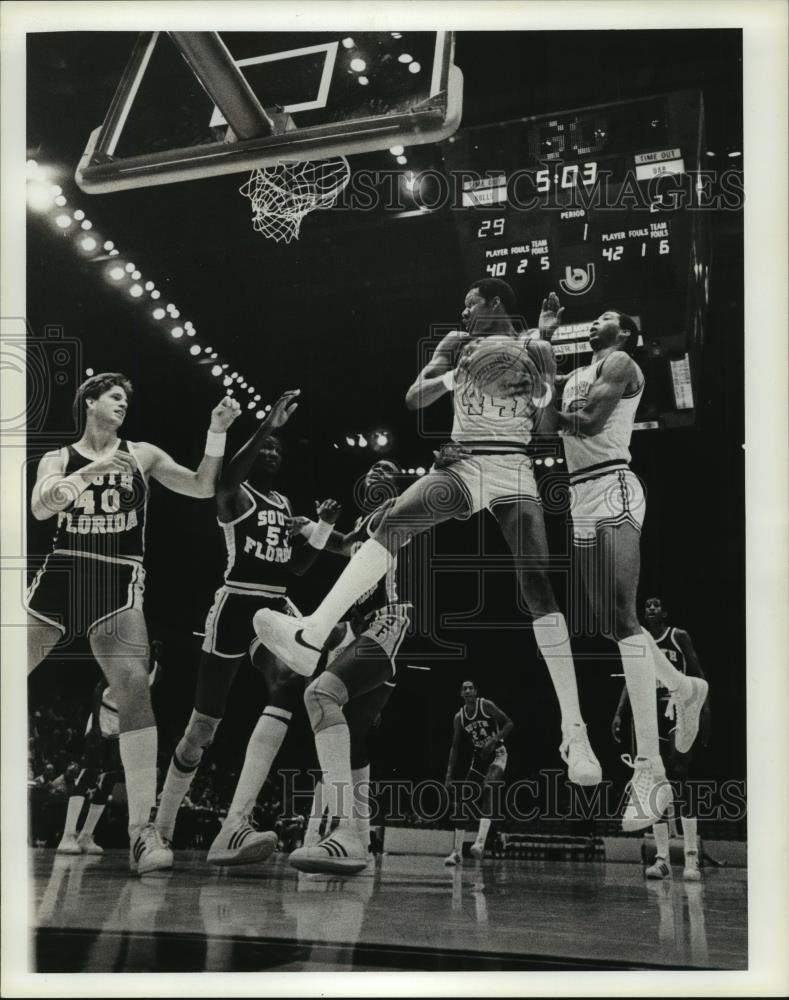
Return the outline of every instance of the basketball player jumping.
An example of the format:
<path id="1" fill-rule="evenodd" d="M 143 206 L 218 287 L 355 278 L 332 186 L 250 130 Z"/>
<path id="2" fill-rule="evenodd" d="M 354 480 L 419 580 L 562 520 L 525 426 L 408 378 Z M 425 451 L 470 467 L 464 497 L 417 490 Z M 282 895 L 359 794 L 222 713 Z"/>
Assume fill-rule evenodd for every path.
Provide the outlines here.
<path id="1" fill-rule="evenodd" d="M 314 819 L 327 809 L 329 820 L 337 816 L 338 825 L 315 844 L 311 838 L 289 856 L 290 865 L 304 872 L 357 874 L 367 866 L 369 858 L 369 759 L 366 755 L 366 737 L 394 689 L 395 659 L 410 623 L 411 602 L 401 600 L 402 575 L 395 555 L 385 577 L 358 596 L 345 622 L 346 637 L 329 652 L 326 669 L 308 685 L 303 698 L 313 729 L 317 754 L 324 780 L 316 785 L 316 803 L 311 811 Z M 334 531 L 326 544 L 327 550 L 349 557 L 366 544 L 396 502 L 398 466 L 390 460 L 380 460 L 372 465 L 364 480 L 364 511 L 357 519 L 352 531 L 345 535 Z M 320 529 L 311 523 L 301 529 L 309 535 Z M 256 621 L 267 612 L 259 612 Z"/>
<path id="2" fill-rule="evenodd" d="M 268 700 L 249 740 L 244 763 L 227 816 L 208 853 L 208 862 L 220 865 L 246 864 L 266 859 L 278 845 L 275 833 L 255 831 L 248 818 L 286 734 L 294 709 L 299 705 L 303 691 L 301 679 L 263 650 L 249 649 L 255 637 L 251 618 L 262 607 L 275 607 L 296 613 L 286 594 L 289 574 L 303 572 L 316 556 L 340 510 L 333 500 L 319 506 L 319 525 L 309 541 L 294 556 L 287 524 L 292 515 L 289 500 L 272 488 L 282 461 L 282 445 L 271 433 L 285 425 L 297 407 L 299 390 L 285 392 L 253 435 L 224 467 L 216 492 L 218 523 L 225 537 L 228 559 L 223 583 L 208 614 L 198 673 L 194 710 L 172 757 L 157 811 L 156 829 L 166 844 L 172 841 L 177 813 L 224 714 L 228 695 L 241 664 L 249 653 L 267 681 Z"/>
<path id="3" fill-rule="evenodd" d="M 668 661 L 649 634 L 642 630 L 636 614 L 636 594 L 640 570 L 640 533 L 645 510 L 645 497 L 639 478 L 629 469 L 631 438 L 635 416 L 644 386 L 644 375 L 629 353 L 639 333 L 632 317 L 610 309 L 593 322 L 588 338 L 594 354 L 590 365 L 575 370 L 565 382 L 560 411 L 552 410 L 562 435 L 571 486 L 573 539 L 587 591 L 601 631 L 618 643 L 632 709 L 638 756 L 622 758 L 635 769 L 622 825 L 625 831 L 639 830 L 658 821 L 672 799 L 659 752 L 655 677 L 670 691 L 676 708 L 676 746 L 682 753 L 689 751 L 698 730 L 699 715 L 709 687 L 704 679 L 685 676 Z M 547 305 L 557 318 L 560 311 L 558 298 L 552 294 Z"/>
<path id="4" fill-rule="evenodd" d="M 491 700 L 479 697 L 474 681 L 467 680 L 462 683 L 460 692 L 464 704 L 454 717 L 453 726 L 453 738 L 447 768 L 445 783 L 449 786 L 455 769 L 458 751 L 463 733 L 469 738 L 473 747 L 473 755 L 465 781 L 482 786 L 482 813 L 476 838 L 470 849 L 471 856 L 479 861 L 484 855 L 484 848 L 491 822 L 492 786 L 503 781 L 507 760 L 507 752 L 503 742 L 513 730 L 513 722 Z M 455 829 L 453 850 L 445 860 L 445 865 L 452 866 L 461 864 L 465 822 L 461 822 Z"/>
<path id="5" fill-rule="evenodd" d="M 33 515 L 38 521 L 58 517 L 52 549 L 32 583 L 27 594 L 29 671 L 33 670 L 66 636 L 85 634 L 117 701 L 120 749 L 129 806 L 130 867 L 139 874 L 172 867 L 172 853 L 161 840 L 149 818 L 156 799 L 157 732 L 150 699 L 148 637 L 142 609 L 144 534 L 150 477 L 172 491 L 196 498 L 212 497 L 222 461 L 227 430 L 240 412 L 239 403 L 225 396 L 212 412 L 204 456 L 196 472 L 181 466 L 160 448 L 145 442 L 132 443 L 118 437 L 132 395 L 132 385 L 121 373 L 104 373 L 90 377 L 77 390 L 74 406 L 85 431 L 76 443 L 45 454 L 40 462 L 31 505 Z"/>
<path id="6" fill-rule="evenodd" d="M 665 694 L 660 698 L 658 720 L 660 748 L 668 779 L 676 789 L 675 803 L 682 820 L 685 862 L 683 876 L 686 881 L 699 881 L 701 877 L 698 858 L 697 823 L 685 794 L 690 764 L 692 759 L 692 749 L 685 753 L 676 750 L 674 729 L 671 725 L 672 712 L 669 694 Z M 645 601 L 644 618 L 648 630 L 661 652 L 684 674 L 705 679 L 690 636 L 686 631 L 666 625 L 667 614 L 660 597 L 650 597 Z M 647 878 L 660 880 L 671 877 L 669 850 L 669 831 L 667 822 L 662 819 L 652 826 L 657 854 L 654 864 L 647 868 L 645 874 Z M 623 716 L 628 704 L 628 688 L 624 685 L 612 726 L 613 736 L 619 743 Z M 700 741 L 707 746 L 710 718 L 709 703 L 707 699 L 700 715 Z"/>
<path id="7" fill-rule="evenodd" d="M 553 390 L 555 363 L 550 344 L 517 331 L 513 322 L 516 306 L 513 290 L 502 280 L 486 278 L 474 283 L 466 294 L 463 315 L 464 331 L 448 333 L 405 396 L 409 408 L 424 408 L 448 392 L 453 392 L 454 418 L 451 443 L 443 447 L 429 473 L 411 485 L 398 499 L 358 552 L 315 612 L 301 621 L 268 610 L 257 617 L 256 629 L 262 641 L 294 669 L 309 676 L 314 671 L 322 646 L 337 620 L 391 568 L 398 549 L 415 536 L 452 517 L 467 517 L 487 507 L 497 520 L 513 554 L 521 592 L 532 615 L 535 637 L 548 668 L 560 705 L 563 737 L 561 748 L 571 781 L 589 786 L 600 782 L 601 768 L 589 744 L 579 705 L 576 677 L 565 619 L 558 606 L 545 568 L 549 555 L 542 509 L 527 448 L 541 408 L 547 404 Z M 462 352 L 494 334 L 524 348 L 521 355 L 529 373 L 519 394 L 498 400 L 480 392 L 470 377 Z"/>

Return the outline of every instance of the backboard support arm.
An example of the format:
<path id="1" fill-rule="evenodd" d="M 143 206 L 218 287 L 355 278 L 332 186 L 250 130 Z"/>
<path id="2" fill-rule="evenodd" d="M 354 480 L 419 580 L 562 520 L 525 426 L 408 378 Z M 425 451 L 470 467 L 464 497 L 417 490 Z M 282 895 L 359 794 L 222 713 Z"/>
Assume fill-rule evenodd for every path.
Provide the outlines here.
<path id="1" fill-rule="evenodd" d="M 274 123 L 260 103 L 217 32 L 187 32 L 171 31 L 170 36 L 197 78 L 223 115 L 236 137 L 243 140 L 272 135 L 275 131 Z"/>

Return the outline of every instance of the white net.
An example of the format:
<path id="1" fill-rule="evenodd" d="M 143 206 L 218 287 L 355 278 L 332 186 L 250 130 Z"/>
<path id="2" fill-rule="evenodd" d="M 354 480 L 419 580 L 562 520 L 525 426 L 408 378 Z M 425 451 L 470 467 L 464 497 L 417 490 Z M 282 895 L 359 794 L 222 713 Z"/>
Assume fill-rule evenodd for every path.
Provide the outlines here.
<path id="1" fill-rule="evenodd" d="M 332 206 L 350 178 L 350 169 L 347 158 L 340 156 L 325 160 L 284 163 L 253 170 L 248 181 L 239 189 L 241 194 L 250 199 L 254 229 L 277 242 L 289 242 L 298 238 L 301 221 L 311 211 Z"/>

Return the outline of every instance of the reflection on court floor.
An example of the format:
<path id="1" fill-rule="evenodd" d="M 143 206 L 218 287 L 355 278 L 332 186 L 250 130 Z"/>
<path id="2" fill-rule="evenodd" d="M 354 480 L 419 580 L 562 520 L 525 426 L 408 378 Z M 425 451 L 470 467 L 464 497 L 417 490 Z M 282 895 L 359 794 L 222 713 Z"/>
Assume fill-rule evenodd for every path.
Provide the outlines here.
<path id="1" fill-rule="evenodd" d="M 447 871 L 438 857 L 384 856 L 363 875 L 346 879 L 295 873 L 281 854 L 267 865 L 224 872 L 208 866 L 198 852 L 179 853 L 177 868 L 169 875 L 130 879 L 126 851 L 109 851 L 101 858 L 57 856 L 50 850 L 33 849 L 35 960 L 38 972 L 184 971 L 451 970 L 703 968 L 745 969 L 747 965 L 747 883 L 744 869 L 706 871 L 704 883 L 643 881 L 641 868 L 633 864 L 491 861 Z"/>

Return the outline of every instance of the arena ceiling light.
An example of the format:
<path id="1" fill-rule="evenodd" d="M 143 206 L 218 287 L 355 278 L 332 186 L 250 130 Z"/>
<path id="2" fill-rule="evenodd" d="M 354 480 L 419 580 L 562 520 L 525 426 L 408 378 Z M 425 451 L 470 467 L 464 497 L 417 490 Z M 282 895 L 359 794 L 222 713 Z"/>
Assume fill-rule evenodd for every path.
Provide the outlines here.
<path id="1" fill-rule="evenodd" d="M 31 158 L 26 162 L 27 188 L 27 203 L 30 210 L 49 217 L 52 224 L 65 232 L 76 223 L 83 232 L 75 232 L 74 244 L 85 254 L 92 254 L 101 246 L 105 254 L 115 258 L 120 252 L 113 241 L 93 232 L 94 225 L 83 209 L 76 207 L 70 212 L 63 211 L 69 202 L 60 184 L 54 182 L 61 174 L 55 167 L 43 165 Z M 149 296 L 152 301 L 158 300 L 161 294 L 152 280 L 144 280 L 141 271 L 134 262 L 117 260 L 102 273 L 118 287 L 126 289 L 131 299 L 140 301 Z M 211 347 L 202 348 L 195 344 L 190 349 L 190 354 L 196 357 L 204 351 L 215 364 L 211 370 L 213 375 L 221 375 L 228 366 Z M 156 321 L 180 319 L 181 314 L 175 303 L 169 302 L 165 308 L 157 306 L 149 312 L 150 319 Z M 197 332 L 192 321 L 186 320 L 183 324 L 169 327 L 167 331 L 173 339 L 180 340 L 183 336 L 194 337 Z M 254 387 L 245 381 L 243 375 L 234 372 L 231 379 L 226 376 L 223 381 L 228 393 L 232 393 L 232 378 L 237 378 L 252 396 L 255 392 Z M 107 260 L 105 256 L 92 257 L 92 263 Z M 253 407 L 260 401 L 258 393 L 251 402 Z M 127 278 L 134 283 L 126 285 Z"/>

